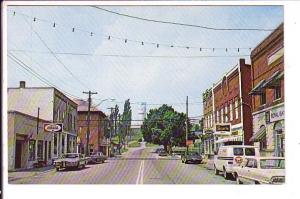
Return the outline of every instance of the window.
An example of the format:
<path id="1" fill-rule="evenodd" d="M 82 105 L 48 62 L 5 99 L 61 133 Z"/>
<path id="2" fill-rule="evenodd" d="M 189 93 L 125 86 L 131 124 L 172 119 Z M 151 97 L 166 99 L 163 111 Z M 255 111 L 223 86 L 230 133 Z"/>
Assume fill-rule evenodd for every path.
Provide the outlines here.
<path id="1" fill-rule="evenodd" d="M 253 148 L 245 148 L 245 155 L 248 156 L 255 156 L 255 149 Z"/>
<path id="2" fill-rule="evenodd" d="M 275 86 L 274 93 L 274 100 L 280 99 L 281 97 L 281 86 L 277 86 L 276 88 Z"/>
<path id="3" fill-rule="evenodd" d="M 223 116 L 224 116 L 223 112 L 223 108 L 221 108 L 221 118 L 220 122 L 223 123 L 223 118 L 224 120 Z"/>
<path id="4" fill-rule="evenodd" d="M 230 104 L 230 111 L 229 109 L 230 113 L 230 121 L 234 120 L 233 119 L 233 105 L 231 101 Z"/>
<path id="5" fill-rule="evenodd" d="M 244 155 L 244 153 L 243 148 L 234 148 L 233 151 L 234 151 L 234 155 L 237 156 Z"/>
<path id="6" fill-rule="evenodd" d="M 238 119 L 239 117 L 239 113 L 238 109 L 239 105 L 238 98 L 236 98 L 235 103 L 235 118 Z"/>
<path id="7" fill-rule="evenodd" d="M 266 94 L 264 91 L 260 96 L 260 105 L 262 105 L 266 104 Z"/>
<path id="8" fill-rule="evenodd" d="M 48 155 L 48 159 L 51 159 L 51 141 L 49 141 Z"/>
<path id="9" fill-rule="evenodd" d="M 60 121 L 60 109 L 58 109 L 57 112 L 57 120 Z"/>
<path id="10" fill-rule="evenodd" d="M 219 111 L 217 109 L 217 114 L 216 123 L 220 122 L 219 121 Z"/>
<path id="11" fill-rule="evenodd" d="M 37 157 L 39 160 L 43 159 L 43 142 L 44 141 L 40 140 L 38 142 L 37 148 L 38 146 L 37 151 Z"/>
<path id="12" fill-rule="evenodd" d="M 65 142 L 65 137 L 66 136 L 62 135 L 61 146 L 61 153 L 64 154 Z"/>
<path id="13" fill-rule="evenodd" d="M 34 161 L 35 159 L 35 147 L 36 149 L 35 144 L 35 140 L 30 140 L 29 143 L 29 161 Z"/>
<path id="14" fill-rule="evenodd" d="M 228 122 L 228 107 L 226 102 L 225 107 L 225 122 Z"/>
<path id="15" fill-rule="evenodd" d="M 265 134 L 262 139 L 261 139 L 259 143 L 260 145 L 260 150 L 265 150 L 267 147 L 267 139 Z"/>
<path id="16" fill-rule="evenodd" d="M 54 151 L 53 151 L 55 156 L 57 156 L 57 134 L 54 134 Z"/>

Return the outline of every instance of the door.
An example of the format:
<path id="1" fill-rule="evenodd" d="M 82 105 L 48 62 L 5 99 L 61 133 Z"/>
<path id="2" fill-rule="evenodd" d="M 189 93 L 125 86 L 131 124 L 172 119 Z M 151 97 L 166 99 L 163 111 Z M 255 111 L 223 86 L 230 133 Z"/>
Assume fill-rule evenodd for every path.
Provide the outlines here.
<path id="1" fill-rule="evenodd" d="M 45 163 L 47 160 L 47 143 L 48 145 L 47 141 L 45 141 L 44 152 L 44 157 Z"/>
<path id="2" fill-rule="evenodd" d="M 21 168 L 21 162 L 22 158 L 21 160 L 22 154 L 22 141 L 20 140 L 16 140 L 15 156 L 15 168 L 18 169 L 16 168 Z"/>

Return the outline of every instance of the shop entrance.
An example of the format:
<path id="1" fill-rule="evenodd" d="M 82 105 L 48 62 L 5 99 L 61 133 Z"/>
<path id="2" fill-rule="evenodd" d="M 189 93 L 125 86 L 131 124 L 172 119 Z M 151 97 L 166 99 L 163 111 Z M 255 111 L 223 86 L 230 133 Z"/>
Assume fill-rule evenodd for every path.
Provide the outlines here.
<path id="1" fill-rule="evenodd" d="M 22 156 L 22 141 L 20 140 L 16 140 L 15 156 L 15 166 L 16 170 L 17 168 L 21 168 Z"/>

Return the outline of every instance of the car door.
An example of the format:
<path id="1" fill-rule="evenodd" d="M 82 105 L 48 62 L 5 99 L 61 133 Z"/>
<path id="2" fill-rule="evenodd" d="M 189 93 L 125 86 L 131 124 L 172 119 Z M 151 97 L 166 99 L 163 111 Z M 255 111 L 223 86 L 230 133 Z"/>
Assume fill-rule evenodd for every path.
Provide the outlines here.
<path id="1" fill-rule="evenodd" d="M 253 159 L 248 159 L 245 166 L 242 170 L 241 173 L 242 171 L 241 178 L 242 178 L 244 183 L 248 184 L 252 184 L 254 183 L 252 174 L 254 165 L 255 164 L 255 160 Z"/>

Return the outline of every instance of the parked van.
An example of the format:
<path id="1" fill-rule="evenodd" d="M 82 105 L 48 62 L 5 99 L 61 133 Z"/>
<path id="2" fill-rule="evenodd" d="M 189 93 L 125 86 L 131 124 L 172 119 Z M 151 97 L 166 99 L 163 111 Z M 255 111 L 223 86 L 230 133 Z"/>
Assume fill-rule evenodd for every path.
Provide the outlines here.
<path id="1" fill-rule="evenodd" d="M 224 178 L 227 179 L 231 176 L 232 176 L 232 169 L 234 166 L 238 166 L 244 161 L 246 157 L 256 157 L 260 156 L 258 147 L 254 146 L 246 145 L 230 145 L 226 146 L 221 146 L 218 151 L 217 155 L 215 155 L 214 160 L 214 167 L 215 175 L 218 175 L 221 170 L 223 173 Z"/>

